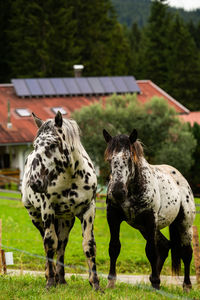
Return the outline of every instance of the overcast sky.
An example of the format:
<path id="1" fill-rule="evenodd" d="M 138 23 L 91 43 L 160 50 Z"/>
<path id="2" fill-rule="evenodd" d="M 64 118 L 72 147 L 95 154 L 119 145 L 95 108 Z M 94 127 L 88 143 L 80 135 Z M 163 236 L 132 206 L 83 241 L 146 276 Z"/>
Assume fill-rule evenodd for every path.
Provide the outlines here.
<path id="1" fill-rule="evenodd" d="M 200 0 L 168 0 L 168 4 L 171 6 L 180 7 L 185 9 L 186 10 L 191 10 L 193 9 L 200 8 Z"/>

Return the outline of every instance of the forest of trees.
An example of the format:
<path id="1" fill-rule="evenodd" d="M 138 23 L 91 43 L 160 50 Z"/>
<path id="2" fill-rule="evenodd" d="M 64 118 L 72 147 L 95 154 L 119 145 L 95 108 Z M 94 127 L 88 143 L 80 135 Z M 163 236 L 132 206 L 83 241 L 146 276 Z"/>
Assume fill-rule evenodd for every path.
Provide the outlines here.
<path id="1" fill-rule="evenodd" d="M 118 19 L 120 23 L 125 25 L 130 28 L 131 27 L 133 23 L 137 23 L 140 27 L 142 27 L 146 25 L 150 14 L 151 2 L 155 0 L 111 0 L 114 6 L 117 13 Z M 200 9 L 193 10 L 189 11 L 187 11 L 181 8 L 169 7 L 168 9 L 174 14 L 178 13 L 183 19 L 188 24 L 191 20 L 196 26 L 199 22 L 200 18 Z"/>
<path id="2" fill-rule="evenodd" d="M 174 10 L 169 9 L 166 0 L 153 0 L 150 4 L 149 16 L 145 26 L 141 27 L 137 22 L 133 23 L 130 28 L 119 23 L 112 0 L 46 0 L 45 2 L 40 0 L 28 1 L 23 0 L 7 1 L 0 0 L 0 39 L 1 43 L 0 54 L 0 83 L 9 82 L 11 78 L 40 77 L 54 77 L 73 76 L 73 64 L 84 64 L 84 76 L 123 75 L 132 75 L 139 79 L 150 79 L 191 110 L 200 110 L 200 22 L 187 22 Z M 138 5 L 147 0 L 137 1 L 136 12 Z"/>

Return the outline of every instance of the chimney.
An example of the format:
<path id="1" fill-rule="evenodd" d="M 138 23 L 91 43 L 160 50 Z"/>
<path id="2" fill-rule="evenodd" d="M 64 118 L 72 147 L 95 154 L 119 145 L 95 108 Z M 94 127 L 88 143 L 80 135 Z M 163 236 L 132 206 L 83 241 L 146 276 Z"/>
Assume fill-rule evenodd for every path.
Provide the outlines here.
<path id="1" fill-rule="evenodd" d="M 74 76 L 77 77 L 81 77 L 82 73 L 82 71 L 84 67 L 83 65 L 73 65 L 74 72 Z"/>
<path id="2" fill-rule="evenodd" d="M 8 98 L 7 105 L 8 115 L 7 124 L 7 128 L 10 129 L 12 128 L 11 118 L 10 111 L 10 102 Z"/>

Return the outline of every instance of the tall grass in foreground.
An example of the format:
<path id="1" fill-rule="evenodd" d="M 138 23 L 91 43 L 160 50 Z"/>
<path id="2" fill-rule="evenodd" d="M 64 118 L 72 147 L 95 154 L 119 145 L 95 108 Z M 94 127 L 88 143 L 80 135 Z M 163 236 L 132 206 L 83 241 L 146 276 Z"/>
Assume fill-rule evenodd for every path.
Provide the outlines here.
<path id="1" fill-rule="evenodd" d="M 81 299 L 85 300 L 92 299 L 99 299 L 103 300 L 112 299 L 133 299 L 142 300 L 151 299 L 155 300 L 166 299 L 200 299 L 200 291 L 195 287 L 189 294 L 185 294 L 180 287 L 171 287 L 162 286 L 160 291 L 156 291 L 150 287 L 150 285 L 141 284 L 137 285 L 133 285 L 121 283 L 117 283 L 115 289 L 106 289 L 107 280 L 101 278 L 100 283 L 103 293 L 93 291 L 87 280 L 85 280 L 80 277 L 72 275 L 70 279 L 67 280 L 67 285 L 58 286 L 47 291 L 45 288 L 45 278 L 38 276 L 36 277 L 27 275 L 25 276 L 0 276 L 0 299 L 5 300 L 5 299 L 14 300 L 22 299 L 41 300 L 60 300 Z"/>

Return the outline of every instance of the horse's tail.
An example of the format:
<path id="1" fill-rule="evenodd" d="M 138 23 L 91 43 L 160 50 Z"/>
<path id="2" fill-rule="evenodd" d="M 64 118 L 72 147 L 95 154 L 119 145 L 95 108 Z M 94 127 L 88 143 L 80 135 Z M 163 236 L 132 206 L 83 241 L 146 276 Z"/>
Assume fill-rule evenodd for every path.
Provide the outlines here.
<path id="1" fill-rule="evenodd" d="M 181 244 L 180 235 L 177 226 L 176 222 L 174 222 L 169 226 L 170 238 L 171 249 L 172 267 L 172 273 L 179 275 L 179 274 L 181 267 Z"/>

